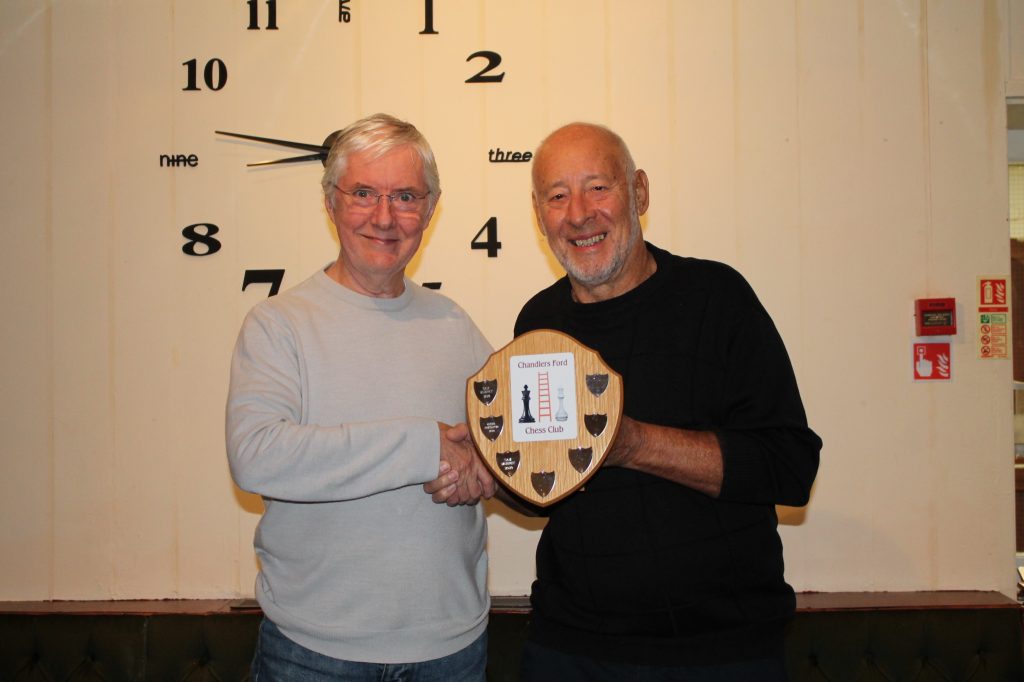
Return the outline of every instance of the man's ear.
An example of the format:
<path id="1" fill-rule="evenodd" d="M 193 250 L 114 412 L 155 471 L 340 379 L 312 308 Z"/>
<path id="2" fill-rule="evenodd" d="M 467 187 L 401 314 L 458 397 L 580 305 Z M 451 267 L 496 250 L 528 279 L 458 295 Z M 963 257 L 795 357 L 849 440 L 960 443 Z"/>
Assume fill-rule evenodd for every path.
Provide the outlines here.
<path id="1" fill-rule="evenodd" d="M 325 193 L 323 197 L 324 202 L 325 210 L 333 225 L 334 220 L 333 213 L 333 209 L 331 203 L 331 199 L 329 195 Z"/>
<path id="2" fill-rule="evenodd" d="M 535 191 L 531 193 L 532 204 L 536 222 L 542 236 L 547 237 L 543 222 L 540 217 L 540 211 L 536 193 Z"/>
<path id="3" fill-rule="evenodd" d="M 644 170 L 638 169 L 635 176 L 635 188 L 636 206 L 637 214 L 641 216 L 645 214 L 649 206 L 649 180 Z"/>

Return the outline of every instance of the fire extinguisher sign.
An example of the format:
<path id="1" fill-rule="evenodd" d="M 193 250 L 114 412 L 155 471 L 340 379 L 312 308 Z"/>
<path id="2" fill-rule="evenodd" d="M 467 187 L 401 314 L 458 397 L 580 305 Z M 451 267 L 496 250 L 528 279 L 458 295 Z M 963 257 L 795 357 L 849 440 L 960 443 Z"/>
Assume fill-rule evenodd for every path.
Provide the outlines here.
<path id="1" fill-rule="evenodd" d="M 1009 357 L 1009 335 L 1010 331 L 1009 308 L 1009 279 L 1004 276 L 983 276 L 978 278 L 978 347 L 979 357 L 983 359 L 1005 359 Z"/>

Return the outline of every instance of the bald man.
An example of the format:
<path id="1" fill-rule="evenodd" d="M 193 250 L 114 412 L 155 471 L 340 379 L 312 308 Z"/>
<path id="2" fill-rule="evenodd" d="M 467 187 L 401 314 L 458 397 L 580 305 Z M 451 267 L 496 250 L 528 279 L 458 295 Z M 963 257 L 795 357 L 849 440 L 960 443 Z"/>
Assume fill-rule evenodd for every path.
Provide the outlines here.
<path id="1" fill-rule="evenodd" d="M 532 588 L 533 618 L 523 660 L 523 680 L 785 680 L 782 631 L 795 609 L 794 591 L 785 581 L 775 505 L 806 505 L 818 466 L 821 441 L 809 428 L 790 361 L 773 322 L 741 274 L 721 263 L 676 256 L 643 241 L 640 219 L 652 201 L 649 180 L 619 136 L 602 126 L 577 123 L 558 129 L 542 142 L 532 160 L 533 202 L 539 226 L 567 275 L 526 302 L 515 323 L 515 335 L 542 328 L 560 329 L 596 351 L 624 380 L 624 413 L 618 435 L 601 468 L 583 489 L 544 511 L 550 516 L 537 550 L 537 579 Z"/>

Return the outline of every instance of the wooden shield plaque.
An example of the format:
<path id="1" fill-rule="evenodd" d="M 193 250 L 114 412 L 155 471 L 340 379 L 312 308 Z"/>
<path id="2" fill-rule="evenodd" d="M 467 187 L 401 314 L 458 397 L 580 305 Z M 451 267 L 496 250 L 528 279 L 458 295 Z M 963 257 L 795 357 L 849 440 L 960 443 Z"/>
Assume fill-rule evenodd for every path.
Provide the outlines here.
<path id="1" fill-rule="evenodd" d="M 600 467 L 616 435 L 622 412 L 622 378 L 607 366 L 596 352 L 567 335 L 553 330 L 538 330 L 522 335 L 492 355 L 478 373 L 467 380 L 467 412 L 469 429 L 476 446 L 493 476 L 516 494 L 537 505 L 547 506 L 577 490 Z"/>

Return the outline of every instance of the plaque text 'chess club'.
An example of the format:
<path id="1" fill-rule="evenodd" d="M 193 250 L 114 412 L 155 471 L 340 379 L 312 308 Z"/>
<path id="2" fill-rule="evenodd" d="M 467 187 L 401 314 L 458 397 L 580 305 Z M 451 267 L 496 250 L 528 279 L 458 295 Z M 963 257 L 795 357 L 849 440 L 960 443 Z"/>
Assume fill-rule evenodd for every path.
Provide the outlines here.
<path id="1" fill-rule="evenodd" d="M 546 506 L 577 490 L 601 465 L 616 435 L 622 412 L 622 378 L 607 366 L 596 352 L 567 335 L 553 330 L 538 330 L 522 335 L 492 355 L 481 370 L 467 380 L 467 413 L 471 435 L 487 466 L 495 478 L 518 495 L 537 505 Z"/>

